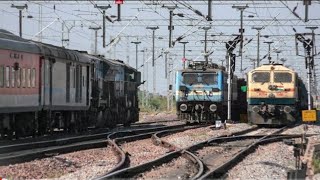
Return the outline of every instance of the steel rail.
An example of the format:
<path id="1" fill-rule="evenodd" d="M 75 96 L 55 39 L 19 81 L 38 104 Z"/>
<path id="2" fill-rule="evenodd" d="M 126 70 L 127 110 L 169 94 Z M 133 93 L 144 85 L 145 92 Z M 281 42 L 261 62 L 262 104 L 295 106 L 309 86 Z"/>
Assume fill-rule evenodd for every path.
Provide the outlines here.
<path id="1" fill-rule="evenodd" d="M 280 129 L 272 133 L 272 134 L 260 136 L 254 136 L 259 138 L 257 141 L 253 142 L 253 143 L 242 150 L 225 163 L 214 169 L 209 171 L 199 178 L 200 179 L 219 178 L 234 166 L 238 163 L 247 155 L 251 152 L 254 152 L 255 148 L 259 145 L 268 142 L 273 142 L 287 138 L 300 137 L 301 135 L 290 135 L 284 136 L 286 135 L 281 135 L 275 136 L 278 134 L 282 132 L 288 128 L 284 127 Z M 208 141 L 209 145 L 213 142 L 223 142 L 223 139 L 218 139 L 214 140 Z M 235 137 L 236 141 L 237 140 L 245 138 L 245 136 Z M 225 141 L 229 138 L 224 138 Z M 255 137 L 253 136 L 248 136 L 251 137 Z"/>
<path id="2" fill-rule="evenodd" d="M 176 125 L 174 126 L 167 126 L 169 127 L 164 126 L 152 128 L 139 129 L 133 130 L 119 131 L 115 133 L 102 133 L 97 136 L 93 135 L 89 137 L 85 136 L 81 137 L 76 137 L 64 139 L 60 141 L 55 140 L 53 141 L 47 141 L 33 144 L 38 148 L 27 148 L 27 143 L 20 146 L 7 146 L 11 151 L 4 150 L 5 148 L 2 149 L 2 151 L 7 153 L 0 153 L 0 165 L 8 165 L 14 163 L 19 163 L 33 160 L 36 158 L 40 158 L 49 157 L 54 155 L 58 153 L 67 153 L 86 149 L 106 147 L 109 142 L 109 146 L 113 144 L 108 141 L 107 142 L 107 137 L 113 138 L 117 138 L 125 136 L 134 135 L 149 132 L 154 132 L 166 129 L 170 129 L 180 127 L 183 125 Z"/>
<path id="3" fill-rule="evenodd" d="M 97 178 L 94 179 L 96 180 L 109 179 L 118 178 L 131 178 L 140 173 L 146 172 L 147 171 L 153 168 L 169 162 L 176 158 L 180 157 L 185 152 L 189 154 L 188 148 L 183 149 L 177 148 L 177 149 L 173 146 L 170 144 L 165 142 L 153 135 L 152 138 L 153 138 L 153 142 L 157 145 L 161 145 L 165 147 L 169 148 L 170 151 L 166 154 L 158 158 L 142 164 L 132 167 L 125 168 L 111 173 L 106 174 Z M 246 130 L 240 132 L 232 133 L 228 135 L 220 136 L 222 137 L 238 135 L 244 134 L 258 129 L 257 127 L 253 127 L 253 128 Z M 158 132 L 157 135 L 162 137 L 174 133 L 169 130 L 167 131 Z M 202 174 L 201 162 L 199 162 L 199 164 L 198 173 L 193 177 L 197 178 L 200 174 Z M 203 143 L 201 144 L 205 144 L 208 142 L 206 141 L 202 142 L 197 144 L 197 145 Z"/>
<path id="4" fill-rule="evenodd" d="M 17 140 L 15 141 L 11 141 L 6 144 L 1 145 L 1 142 L 0 145 L 0 157 L 2 153 L 7 153 L 11 152 L 24 150 L 36 148 L 43 148 L 51 146 L 59 146 L 67 144 L 75 143 L 83 141 L 87 141 L 97 139 L 101 139 L 107 137 L 109 134 L 116 132 L 123 131 L 127 131 L 125 130 L 115 130 L 114 128 L 114 132 L 113 131 L 100 133 L 101 129 L 97 129 L 99 130 L 95 131 L 99 133 L 91 132 L 94 134 L 84 134 L 76 136 L 67 137 L 63 137 L 56 139 L 56 137 L 51 137 L 53 138 L 45 140 L 31 139 L 22 139 L 22 141 Z M 138 123 L 132 124 L 133 127 L 139 126 L 138 127 L 144 128 L 144 125 L 149 125 L 157 123 L 162 123 L 175 121 L 177 120 L 164 120 L 162 121 L 157 121 Z M 108 131 L 108 129 L 104 129 L 104 131 Z M 164 124 L 163 127 L 165 127 Z M 153 127 L 148 127 L 151 128 Z"/>
<path id="5" fill-rule="evenodd" d="M 152 137 L 154 133 L 160 133 L 158 132 L 145 132 L 145 130 L 143 134 L 137 134 L 129 136 L 127 136 L 124 134 L 119 134 L 118 137 L 114 137 L 118 135 L 116 134 L 110 134 L 108 137 L 108 142 L 113 148 L 115 150 L 119 160 L 118 164 L 113 168 L 107 172 L 105 174 L 95 178 L 96 179 L 103 179 L 114 176 L 112 175 L 117 173 L 125 171 L 131 167 L 128 167 L 129 163 L 129 159 L 126 152 L 125 152 L 119 147 L 118 143 L 123 142 L 129 142 L 134 141 L 140 139 L 144 139 Z M 166 128 L 166 130 L 161 130 L 160 132 L 172 133 L 175 133 L 191 129 L 202 127 L 204 125 L 196 126 L 177 125 L 169 128 L 170 129 Z M 175 156 L 174 153 L 173 156 Z M 138 167 L 139 169 L 139 164 Z"/>

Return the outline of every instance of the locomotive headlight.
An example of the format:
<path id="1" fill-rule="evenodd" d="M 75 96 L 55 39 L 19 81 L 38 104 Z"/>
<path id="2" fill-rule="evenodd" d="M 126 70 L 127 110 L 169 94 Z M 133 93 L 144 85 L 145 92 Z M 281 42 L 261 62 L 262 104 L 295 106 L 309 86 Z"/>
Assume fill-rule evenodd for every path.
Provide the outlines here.
<path id="1" fill-rule="evenodd" d="M 187 110 L 187 105 L 185 104 L 181 104 L 180 107 L 180 111 L 184 111 L 183 112 Z"/>
<path id="2" fill-rule="evenodd" d="M 209 107 L 210 111 L 215 112 L 217 110 L 217 106 L 215 104 L 211 104 Z"/>
<path id="3" fill-rule="evenodd" d="M 286 113 L 290 113 L 292 110 L 293 109 L 289 106 L 285 106 L 284 109 L 285 114 Z"/>
<path id="4" fill-rule="evenodd" d="M 253 112 L 258 113 L 260 111 L 260 107 L 258 106 L 253 106 L 252 109 Z"/>

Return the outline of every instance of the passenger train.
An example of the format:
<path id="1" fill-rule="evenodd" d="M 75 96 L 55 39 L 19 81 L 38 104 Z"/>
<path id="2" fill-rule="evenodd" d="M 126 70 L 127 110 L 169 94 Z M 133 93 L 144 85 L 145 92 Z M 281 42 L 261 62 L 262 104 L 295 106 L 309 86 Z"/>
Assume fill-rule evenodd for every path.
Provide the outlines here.
<path id="1" fill-rule="evenodd" d="M 85 130 L 89 127 L 111 127 L 117 124 L 128 124 L 138 121 L 138 117 L 139 109 L 138 104 L 137 89 L 140 84 L 140 72 L 118 60 L 107 59 L 101 56 L 90 55 L 88 53 L 24 39 L 17 36 L 5 30 L 0 30 L 0 136 L 17 137 L 39 134 L 51 133 L 56 129 L 66 131 L 81 131 Z"/>
<path id="2" fill-rule="evenodd" d="M 263 125 L 267 125 L 271 124 L 276 125 L 285 125 L 294 123 L 301 118 L 301 110 L 307 109 L 307 91 L 305 85 L 294 70 L 288 68 L 281 64 L 266 64 L 252 70 L 247 73 L 247 85 L 248 121 L 254 124 Z"/>
<path id="3" fill-rule="evenodd" d="M 214 122 L 217 120 L 225 120 L 227 117 L 227 94 L 228 90 L 227 81 L 227 72 L 225 71 L 225 67 L 212 63 L 207 64 L 203 61 L 196 61 L 189 64 L 188 68 L 176 71 L 176 106 L 178 118 L 188 123 L 197 122 Z M 232 83 L 232 100 L 233 108 L 232 112 L 233 119 L 238 119 L 239 111 L 239 101 L 237 97 L 237 77 L 234 75 Z"/>

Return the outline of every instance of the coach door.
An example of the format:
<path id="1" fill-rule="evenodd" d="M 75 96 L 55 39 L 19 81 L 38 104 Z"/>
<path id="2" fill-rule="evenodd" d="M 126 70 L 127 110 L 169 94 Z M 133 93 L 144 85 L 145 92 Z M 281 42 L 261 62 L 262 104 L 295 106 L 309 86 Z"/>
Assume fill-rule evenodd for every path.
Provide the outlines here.
<path id="1" fill-rule="evenodd" d="M 87 107 L 89 104 L 89 99 L 90 93 L 89 95 L 90 91 L 89 93 L 90 89 L 90 66 L 85 66 L 87 67 L 86 70 L 87 74 L 86 72 L 86 103 Z"/>
<path id="2" fill-rule="evenodd" d="M 66 66 L 66 102 L 69 103 L 70 103 L 70 73 L 71 63 L 67 63 Z"/>
<path id="3" fill-rule="evenodd" d="M 75 76 L 76 84 L 76 91 L 75 102 L 77 103 L 81 103 L 82 99 L 82 67 L 81 65 L 77 65 L 76 68 L 76 78 Z"/>
<path id="4" fill-rule="evenodd" d="M 42 61 L 42 68 L 41 72 L 42 76 L 41 78 L 42 86 L 42 105 L 46 108 L 52 104 L 52 74 L 53 60 L 49 58 L 50 59 L 44 58 Z"/>

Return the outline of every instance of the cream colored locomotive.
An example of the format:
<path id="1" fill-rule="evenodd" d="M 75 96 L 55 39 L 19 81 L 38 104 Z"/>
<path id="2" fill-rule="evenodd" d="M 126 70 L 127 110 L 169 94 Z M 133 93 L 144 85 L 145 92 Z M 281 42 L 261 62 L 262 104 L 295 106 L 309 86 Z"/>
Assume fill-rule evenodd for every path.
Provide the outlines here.
<path id="1" fill-rule="evenodd" d="M 247 77 L 247 89 L 248 117 L 248 121 L 254 124 L 262 125 L 267 124 L 284 125 L 293 123 L 300 119 L 300 114 L 302 109 L 306 109 L 307 103 L 307 91 L 302 81 L 298 76 L 296 72 L 280 64 L 267 64 L 259 67 L 248 72 Z"/>

